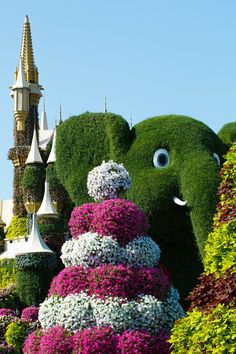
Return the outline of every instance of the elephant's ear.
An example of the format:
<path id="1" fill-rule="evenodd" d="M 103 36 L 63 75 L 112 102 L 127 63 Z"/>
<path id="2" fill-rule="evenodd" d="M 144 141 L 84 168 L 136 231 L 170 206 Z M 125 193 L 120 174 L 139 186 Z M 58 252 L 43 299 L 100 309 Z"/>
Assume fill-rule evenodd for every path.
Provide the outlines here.
<path id="1" fill-rule="evenodd" d="M 229 147 L 231 145 L 235 142 L 236 142 L 236 122 L 232 122 L 224 125 L 219 132 L 218 135 L 223 142 L 224 143 Z"/>
<path id="2" fill-rule="evenodd" d="M 103 160 L 107 160 L 111 159 L 117 162 L 122 162 L 124 156 L 128 150 L 132 140 L 132 138 L 128 123 L 120 116 L 110 113 L 91 113 L 87 112 L 79 116 L 73 116 L 57 127 L 56 156 L 56 166 L 58 175 L 61 181 L 68 192 L 73 202 L 77 205 L 89 201 L 86 184 L 87 176 L 88 172 L 94 167 L 100 164 Z"/>

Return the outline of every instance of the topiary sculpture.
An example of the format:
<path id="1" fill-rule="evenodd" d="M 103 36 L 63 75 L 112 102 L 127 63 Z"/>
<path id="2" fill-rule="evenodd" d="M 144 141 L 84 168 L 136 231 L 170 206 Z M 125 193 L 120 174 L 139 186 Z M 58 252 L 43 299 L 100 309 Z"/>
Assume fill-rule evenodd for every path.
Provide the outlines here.
<path id="1" fill-rule="evenodd" d="M 150 118 L 136 125 L 130 130 L 128 123 L 120 116 L 110 113 L 86 113 L 79 116 L 71 117 L 57 128 L 57 136 L 56 153 L 57 157 L 56 166 L 59 177 L 64 185 L 74 203 L 79 206 L 92 200 L 87 197 L 86 182 L 86 177 L 89 171 L 104 160 L 112 159 L 124 163 L 130 174 L 133 185 L 127 197 L 140 206 L 149 217 L 150 225 L 150 234 L 154 240 L 158 242 L 162 250 L 162 259 L 171 271 L 174 284 L 180 291 L 182 298 L 186 296 L 196 283 L 197 278 L 203 269 L 198 253 L 203 255 L 204 245 L 207 235 L 211 229 L 211 223 L 217 200 L 217 193 L 219 165 L 223 161 L 222 156 L 226 151 L 225 145 L 215 133 L 204 124 L 190 117 L 171 115 Z"/>
<path id="2" fill-rule="evenodd" d="M 23 350 L 24 354 L 30 353 L 33 347 L 39 354 L 51 352 L 45 348 L 59 348 L 57 352 L 63 354 L 75 353 L 126 354 L 136 353 L 141 354 L 162 354 L 169 353 L 169 346 L 167 342 L 168 334 L 175 320 L 183 316 L 184 312 L 180 304 L 177 290 L 172 287 L 167 270 L 159 263 L 160 253 L 159 247 L 147 234 L 148 222 L 144 213 L 132 202 L 118 198 L 121 191 L 130 184 L 129 176 L 123 167 L 110 161 L 100 167 L 99 174 L 95 173 L 90 174 L 89 190 L 96 200 L 102 196 L 102 202 L 98 204 L 92 203 L 81 206 L 74 210 L 69 224 L 72 231 L 73 239 L 66 242 L 62 250 L 62 259 L 66 267 L 52 281 L 47 299 L 40 305 L 39 318 L 44 332 L 32 334 L 26 341 Z M 99 189 L 98 177 L 105 174 L 107 179 L 101 178 L 101 184 Z M 114 171 L 119 172 L 114 178 Z M 103 200 L 108 197 L 113 199 Z"/>

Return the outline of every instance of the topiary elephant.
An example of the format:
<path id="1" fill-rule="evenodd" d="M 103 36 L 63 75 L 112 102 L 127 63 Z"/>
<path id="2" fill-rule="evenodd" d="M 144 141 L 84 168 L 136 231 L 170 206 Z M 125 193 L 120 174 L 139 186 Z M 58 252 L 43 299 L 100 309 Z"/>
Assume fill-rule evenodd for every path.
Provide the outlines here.
<path id="1" fill-rule="evenodd" d="M 218 173 L 222 158 L 226 151 L 226 146 L 216 134 L 204 124 L 190 117 L 173 115 L 154 117 L 143 121 L 131 129 L 126 121 L 120 116 L 109 113 L 87 113 L 77 116 L 71 117 L 58 127 L 57 132 L 56 154 L 57 158 L 56 165 L 58 175 L 75 204 L 80 205 L 90 200 L 87 194 L 86 180 L 88 172 L 95 166 L 99 165 L 102 161 L 111 159 L 124 165 L 129 172 L 132 180 L 132 186 L 127 198 L 138 204 L 149 217 L 150 223 L 150 234 L 161 247 L 163 263 L 170 269 L 174 284 L 179 290 L 183 299 L 196 283 L 197 278 L 202 270 L 202 266 L 199 255 L 203 255 L 204 243 L 210 230 L 217 199 Z"/>

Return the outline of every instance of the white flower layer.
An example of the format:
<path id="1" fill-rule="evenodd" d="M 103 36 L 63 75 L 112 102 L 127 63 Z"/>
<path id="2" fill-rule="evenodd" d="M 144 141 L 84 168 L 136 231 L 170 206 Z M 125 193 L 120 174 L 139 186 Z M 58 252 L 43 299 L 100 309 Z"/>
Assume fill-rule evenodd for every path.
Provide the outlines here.
<path id="1" fill-rule="evenodd" d="M 145 329 L 153 333 L 158 333 L 164 328 L 169 331 L 173 326 L 175 320 L 184 316 L 184 312 L 181 306 L 178 302 L 179 298 L 177 290 L 171 288 L 168 295 L 168 299 L 163 303 L 151 295 L 144 295 L 140 296 L 138 301 L 130 301 L 116 297 L 107 297 L 103 299 L 93 296 L 89 296 L 84 293 L 68 295 L 67 297 L 61 298 L 54 296 L 47 299 L 41 304 L 39 312 L 39 319 L 43 328 L 47 329 L 54 325 L 58 324 L 73 331 L 95 326 L 108 326 L 117 331 L 122 331 L 128 329 Z"/>
<path id="2" fill-rule="evenodd" d="M 76 266 L 81 265 L 85 267 L 96 267 L 105 264 L 110 264 L 115 265 L 120 264 L 129 265 L 135 267 L 153 267 L 157 266 L 160 256 L 160 247 L 148 236 L 141 236 L 128 243 L 125 247 L 120 247 L 119 243 L 110 236 L 101 236 L 96 233 L 91 233 L 89 232 L 82 235 L 77 239 L 66 241 L 62 247 L 62 254 L 61 258 L 65 266 Z"/>
<path id="3" fill-rule="evenodd" d="M 101 201 L 107 199 L 117 198 L 120 192 L 124 191 L 128 191 L 131 185 L 131 180 L 129 175 L 127 171 L 122 164 L 117 164 L 111 160 L 107 162 L 103 161 L 101 165 L 96 167 L 91 171 L 90 171 L 88 175 L 87 182 L 88 194 L 92 197 L 97 201 Z"/>

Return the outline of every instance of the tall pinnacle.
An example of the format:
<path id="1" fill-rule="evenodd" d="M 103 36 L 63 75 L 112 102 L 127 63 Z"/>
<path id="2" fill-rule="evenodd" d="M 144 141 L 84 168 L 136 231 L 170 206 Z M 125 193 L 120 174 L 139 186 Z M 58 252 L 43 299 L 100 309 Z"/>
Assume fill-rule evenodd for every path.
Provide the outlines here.
<path id="1" fill-rule="evenodd" d="M 34 58 L 32 42 L 31 34 L 31 30 L 29 20 L 27 14 L 24 21 L 22 39 L 20 57 L 22 61 L 23 67 L 26 74 L 26 80 L 30 83 L 38 83 L 38 72 L 37 68 L 34 63 Z"/>

